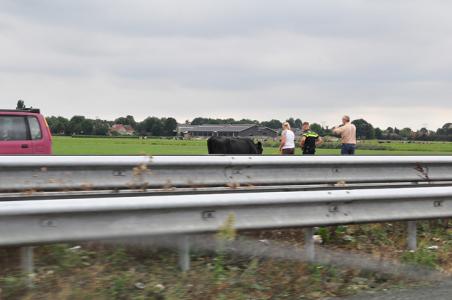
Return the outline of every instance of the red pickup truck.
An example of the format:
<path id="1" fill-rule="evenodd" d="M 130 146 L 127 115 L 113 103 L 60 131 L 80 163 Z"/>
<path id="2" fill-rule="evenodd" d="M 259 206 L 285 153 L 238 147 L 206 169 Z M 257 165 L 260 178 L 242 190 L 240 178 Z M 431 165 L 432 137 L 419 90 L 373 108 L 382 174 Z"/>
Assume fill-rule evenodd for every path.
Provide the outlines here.
<path id="1" fill-rule="evenodd" d="M 46 121 L 39 109 L 8 110 L 0 109 L 0 155 L 4 154 L 17 155 L 48 155 L 52 154 L 52 138 L 50 130 Z"/>

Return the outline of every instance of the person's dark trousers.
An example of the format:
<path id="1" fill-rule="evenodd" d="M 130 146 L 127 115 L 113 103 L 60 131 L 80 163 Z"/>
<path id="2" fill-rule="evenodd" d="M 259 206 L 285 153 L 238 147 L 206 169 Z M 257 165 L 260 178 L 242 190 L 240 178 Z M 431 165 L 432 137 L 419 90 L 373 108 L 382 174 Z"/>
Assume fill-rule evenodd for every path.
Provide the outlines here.
<path id="1" fill-rule="evenodd" d="M 315 152 L 317 151 L 313 150 L 304 150 L 302 151 L 303 155 L 315 155 Z"/>
<path id="2" fill-rule="evenodd" d="M 355 154 L 355 150 L 356 146 L 355 144 L 342 144 L 341 151 L 341 155 L 353 155 Z"/>

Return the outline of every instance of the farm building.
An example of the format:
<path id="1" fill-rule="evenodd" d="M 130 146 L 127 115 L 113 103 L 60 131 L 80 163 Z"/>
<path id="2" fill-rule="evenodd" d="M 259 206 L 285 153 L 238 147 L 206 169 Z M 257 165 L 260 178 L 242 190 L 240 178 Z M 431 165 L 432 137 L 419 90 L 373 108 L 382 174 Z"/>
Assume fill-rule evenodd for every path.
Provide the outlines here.
<path id="1" fill-rule="evenodd" d="M 194 125 L 180 124 L 177 128 L 177 132 L 179 136 L 203 137 L 218 136 L 248 137 L 274 138 L 278 136 L 278 132 L 274 130 L 267 127 L 254 124 L 231 124 L 213 125 L 209 124 L 203 125 Z"/>
<path id="2" fill-rule="evenodd" d="M 135 132 L 133 128 L 129 125 L 118 124 L 114 124 L 109 130 L 110 135 L 133 135 Z"/>

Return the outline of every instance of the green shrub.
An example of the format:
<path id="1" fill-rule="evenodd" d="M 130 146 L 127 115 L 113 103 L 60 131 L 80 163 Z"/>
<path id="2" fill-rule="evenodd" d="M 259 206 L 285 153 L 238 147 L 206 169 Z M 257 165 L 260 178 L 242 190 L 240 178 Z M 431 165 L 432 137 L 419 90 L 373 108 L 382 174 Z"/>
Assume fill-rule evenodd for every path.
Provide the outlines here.
<path id="1" fill-rule="evenodd" d="M 421 248 L 416 251 L 412 251 L 404 253 L 401 258 L 402 262 L 414 265 L 427 266 L 425 267 L 435 268 L 439 265 L 437 264 L 438 260 L 438 257 L 436 252 L 423 248 Z"/>
<path id="2" fill-rule="evenodd" d="M 40 255 L 39 265 L 51 265 L 55 266 L 62 271 L 68 270 L 72 268 L 82 267 L 90 263 L 88 262 L 92 254 L 92 253 L 85 250 L 80 247 L 74 248 L 67 244 L 55 244 L 53 245 L 48 245 L 40 247 L 38 252 L 45 255 Z"/>
<path id="3" fill-rule="evenodd" d="M 131 296 L 130 295 L 134 290 L 134 279 L 132 275 L 127 273 L 123 273 L 116 275 L 111 278 L 107 293 L 108 294 L 110 299 L 127 299 Z"/>
<path id="4" fill-rule="evenodd" d="M 129 257 L 127 253 L 123 247 L 119 247 L 114 250 L 112 254 L 107 257 L 108 262 L 109 262 L 113 269 L 119 269 L 117 270 L 126 269 L 127 267 L 128 262 L 129 264 Z"/>
<path id="5" fill-rule="evenodd" d="M 4 277 L 0 277 L 0 299 L 16 299 L 20 298 L 20 296 L 26 292 L 26 286 L 24 283 L 25 278 L 22 276 L 6 276 Z"/>

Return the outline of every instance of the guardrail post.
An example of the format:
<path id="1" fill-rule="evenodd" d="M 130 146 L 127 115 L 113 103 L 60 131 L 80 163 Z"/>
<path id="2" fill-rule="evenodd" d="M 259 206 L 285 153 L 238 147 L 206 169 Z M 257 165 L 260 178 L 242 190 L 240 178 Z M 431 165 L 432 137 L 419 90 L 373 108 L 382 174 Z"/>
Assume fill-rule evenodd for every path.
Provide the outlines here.
<path id="1" fill-rule="evenodd" d="M 417 248 L 417 225 L 416 221 L 408 221 L 407 224 L 407 242 L 408 250 L 410 250 L 415 251 Z"/>
<path id="2" fill-rule="evenodd" d="M 312 227 L 307 227 L 309 228 L 304 228 L 304 240 L 305 244 L 304 246 L 305 256 L 308 262 L 313 262 L 315 258 L 315 252 L 314 233 L 314 228 Z"/>
<path id="3" fill-rule="evenodd" d="M 190 269 L 190 242 L 189 237 L 188 235 L 184 235 L 179 237 L 178 242 L 178 257 L 179 267 L 183 273 Z"/>
<path id="4" fill-rule="evenodd" d="M 25 283 L 28 288 L 30 288 L 33 286 L 33 282 L 32 278 L 34 269 L 33 258 L 33 247 L 21 247 L 20 250 L 20 257 L 21 269 L 22 273 L 26 276 Z"/>

